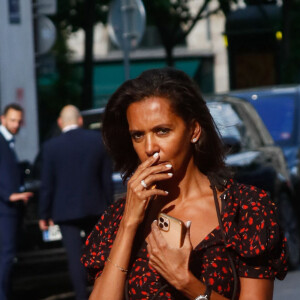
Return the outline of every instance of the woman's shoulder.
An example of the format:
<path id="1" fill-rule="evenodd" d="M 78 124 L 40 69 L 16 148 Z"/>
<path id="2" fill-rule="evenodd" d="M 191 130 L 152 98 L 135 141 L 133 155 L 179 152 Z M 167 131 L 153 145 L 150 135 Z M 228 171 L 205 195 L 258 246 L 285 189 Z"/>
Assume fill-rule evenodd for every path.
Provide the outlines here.
<path id="1" fill-rule="evenodd" d="M 120 197 L 122 198 L 117 199 L 115 202 L 110 205 L 106 211 L 106 213 L 108 213 L 114 211 L 117 213 L 123 212 L 125 204 L 125 199 L 126 201 L 125 197 Z"/>
<path id="2" fill-rule="evenodd" d="M 94 228 L 87 238 L 85 244 L 83 254 L 81 260 L 85 267 L 89 269 L 89 275 L 94 279 L 100 274 L 98 273 L 104 266 L 104 264 L 108 256 L 117 232 L 119 227 L 120 222 L 122 218 L 125 204 L 125 198 L 120 198 L 108 207 L 108 209 L 102 214 Z"/>
<path id="3" fill-rule="evenodd" d="M 241 183 L 233 179 L 230 179 L 227 181 L 226 192 L 227 190 L 237 195 L 244 195 L 251 194 L 251 196 L 255 196 L 256 195 L 259 197 L 263 197 L 268 194 L 266 192 L 266 191 L 256 186 L 247 184 Z"/>
<path id="4" fill-rule="evenodd" d="M 228 233 L 228 246 L 236 250 L 243 257 L 255 257 L 259 255 L 265 255 L 277 249 L 277 253 L 282 253 L 282 257 L 274 257 L 274 261 L 278 259 L 284 266 L 286 258 L 286 242 L 278 222 L 275 204 L 269 196 L 267 192 L 254 186 L 242 184 L 232 180 L 227 190 L 228 204 L 225 208 L 225 229 Z"/>
<path id="5" fill-rule="evenodd" d="M 276 207 L 274 203 L 267 192 L 264 190 L 252 185 L 243 184 L 233 180 L 230 180 L 225 191 L 223 193 L 223 200 L 225 200 L 225 209 L 238 213 L 240 217 L 244 214 L 248 217 L 255 215 L 258 217 L 263 217 L 264 219 L 270 214 L 275 216 Z"/>
<path id="6" fill-rule="evenodd" d="M 104 226 L 109 222 L 114 222 L 121 219 L 123 215 L 125 204 L 125 198 L 120 198 L 117 200 L 108 207 L 100 217 L 99 220 L 98 224 L 102 225 L 100 226 Z"/>
<path id="7" fill-rule="evenodd" d="M 286 240 L 280 227 L 277 219 L 276 206 L 269 196 L 267 192 L 254 186 L 242 184 L 232 180 L 224 193 L 227 197 L 224 212 L 224 226 L 227 238 L 226 246 L 239 254 L 240 258 L 240 276 L 247 277 L 273 278 L 276 276 L 281 279 L 285 277 L 287 266 L 287 255 Z M 255 267 L 251 267 L 254 262 Z"/>
<path id="8" fill-rule="evenodd" d="M 230 202 L 234 202 L 234 206 L 237 208 L 247 208 L 247 205 L 253 206 L 262 206 L 269 205 L 274 206 L 273 202 L 266 191 L 262 189 L 255 186 L 246 184 L 240 183 L 232 179 L 230 179 L 225 190 L 222 195 Z M 253 209 L 257 211 L 257 208 Z"/>
<path id="9" fill-rule="evenodd" d="M 264 243 L 270 242 L 270 238 L 269 236 L 270 232 L 276 232 L 275 239 L 277 239 L 280 234 L 280 227 L 277 219 L 276 206 L 266 191 L 251 185 L 242 184 L 232 180 L 230 185 L 224 193 L 227 197 L 225 201 L 224 214 L 226 220 L 225 225 L 229 227 L 228 230 L 233 234 L 234 238 L 241 239 L 251 240 L 252 238 Z"/>
<path id="10" fill-rule="evenodd" d="M 85 245 L 87 246 L 92 243 L 98 242 L 104 240 L 109 239 L 113 233 L 117 231 L 119 224 L 122 218 L 125 204 L 125 200 L 124 198 L 120 198 L 108 207 L 106 211 L 101 215 L 97 223 L 92 231 L 87 238 Z"/>
<path id="11" fill-rule="evenodd" d="M 230 182 L 227 187 L 227 188 L 223 194 L 224 206 L 224 211 L 231 215 L 235 220 L 239 220 L 238 224 L 241 226 L 252 225 L 252 222 L 258 224 L 273 224 L 278 223 L 277 220 L 276 211 L 277 209 L 275 204 L 269 196 L 267 192 L 255 186 L 239 183 L 231 179 Z"/>

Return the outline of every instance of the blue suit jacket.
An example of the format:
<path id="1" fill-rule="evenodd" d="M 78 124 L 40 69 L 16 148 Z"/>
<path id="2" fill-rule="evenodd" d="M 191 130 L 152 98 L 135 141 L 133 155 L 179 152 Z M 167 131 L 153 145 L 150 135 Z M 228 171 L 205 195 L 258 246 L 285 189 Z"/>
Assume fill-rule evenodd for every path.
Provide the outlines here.
<path id="1" fill-rule="evenodd" d="M 74 129 L 60 135 L 46 142 L 42 150 L 42 164 L 39 215 L 41 219 L 46 219 L 51 218 L 56 222 L 70 221 L 87 217 L 100 215 L 113 199 L 112 167 L 111 160 L 108 156 L 105 150 L 100 133 L 83 129 Z"/>
<path id="2" fill-rule="evenodd" d="M 0 215 L 5 215 L 18 216 L 22 211 L 23 205 L 23 201 L 12 202 L 8 201 L 11 194 L 19 192 L 21 184 L 21 174 L 16 157 L 12 149 L 10 148 L 8 143 L 0 132 Z"/>

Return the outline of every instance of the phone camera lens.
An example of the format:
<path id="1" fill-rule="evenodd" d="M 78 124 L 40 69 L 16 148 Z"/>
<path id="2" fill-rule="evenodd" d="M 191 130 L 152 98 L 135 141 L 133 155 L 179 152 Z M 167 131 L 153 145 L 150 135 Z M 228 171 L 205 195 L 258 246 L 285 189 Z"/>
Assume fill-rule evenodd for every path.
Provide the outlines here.
<path id="1" fill-rule="evenodd" d="M 160 217 L 160 222 L 164 222 L 164 218 Z"/>
<path id="2" fill-rule="evenodd" d="M 164 222 L 164 227 L 168 227 L 168 223 L 166 222 Z"/>
<path id="3" fill-rule="evenodd" d="M 161 223 L 159 223 L 159 227 L 162 228 L 163 228 L 163 224 Z"/>

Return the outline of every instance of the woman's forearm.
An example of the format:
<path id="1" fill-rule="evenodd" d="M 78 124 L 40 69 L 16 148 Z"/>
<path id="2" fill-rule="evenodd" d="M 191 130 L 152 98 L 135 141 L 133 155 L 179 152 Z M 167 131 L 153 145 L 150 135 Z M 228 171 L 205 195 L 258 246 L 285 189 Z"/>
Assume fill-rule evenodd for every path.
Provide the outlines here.
<path id="1" fill-rule="evenodd" d="M 132 248 L 133 243 L 135 236 L 137 228 L 134 226 L 127 226 L 121 221 L 119 229 L 109 255 L 109 260 L 107 260 L 101 276 L 96 280 L 91 294 L 89 300 L 98 300 L 102 299 L 109 300 L 114 300 L 123 299 L 124 295 L 124 289 L 127 272 L 125 271 L 128 269 Z"/>

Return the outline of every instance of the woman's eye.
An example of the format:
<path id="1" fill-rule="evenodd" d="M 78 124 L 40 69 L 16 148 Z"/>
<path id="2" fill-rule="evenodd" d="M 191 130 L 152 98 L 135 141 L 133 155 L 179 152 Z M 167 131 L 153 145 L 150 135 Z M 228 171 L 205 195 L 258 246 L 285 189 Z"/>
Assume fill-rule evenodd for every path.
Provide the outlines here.
<path id="1" fill-rule="evenodd" d="M 157 134 L 161 135 L 165 135 L 169 133 L 170 131 L 170 129 L 168 128 L 160 128 L 157 130 Z"/>
<path id="2" fill-rule="evenodd" d="M 132 133 L 131 135 L 132 139 L 136 140 L 140 140 L 142 138 L 143 134 L 141 133 L 135 132 L 137 133 Z"/>

